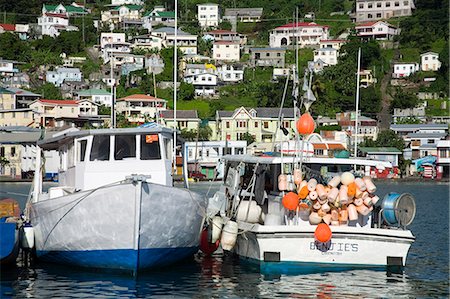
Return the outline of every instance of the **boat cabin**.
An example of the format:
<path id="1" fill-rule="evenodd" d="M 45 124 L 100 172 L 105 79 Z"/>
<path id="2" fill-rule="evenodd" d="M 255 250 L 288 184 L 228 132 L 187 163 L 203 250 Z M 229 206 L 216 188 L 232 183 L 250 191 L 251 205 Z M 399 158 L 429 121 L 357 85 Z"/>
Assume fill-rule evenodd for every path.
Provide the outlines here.
<path id="1" fill-rule="evenodd" d="M 60 186 L 72 187 L 76 190 L 88 190 L 124 180 L 128 176 L 135 174 L 148 176 L 148 182 L 172 186 L 172 176 L 171 172 L 172 162 L 172 151 L 173 129 L 157 127 L 153 128 L 105 129 L 74 131 L 55 135 L 51 138 L 42 140 L 37 144 L 44 150 L 58 150 L 60 159 L 58 177 Z"/>

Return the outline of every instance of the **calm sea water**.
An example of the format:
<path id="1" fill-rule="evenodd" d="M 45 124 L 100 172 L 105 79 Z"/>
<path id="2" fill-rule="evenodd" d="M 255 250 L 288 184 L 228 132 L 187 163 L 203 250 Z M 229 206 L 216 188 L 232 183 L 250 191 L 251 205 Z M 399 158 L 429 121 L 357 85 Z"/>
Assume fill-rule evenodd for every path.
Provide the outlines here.
<path id="1" fill-rule="evenodd" d="M 357 270 L 338 272 L 315 273 L 298 275 L 265 275 L 259 272 L 259 268 L 235 258 L 225 258 L 221 256 L 205 257 L 199 255 L 175 266 L 146 273 L 140 273 L 137 277 L 76 269 L 50 264 L 39 263 L 31 268 L 17 267 L 13 269 L 1 269 L 1 298 L 146 298 L 150 297 L 219 298 L 351 298 L 448 298 L 449 294 L 449 185 L 445 183 L 425 182 L 377 182 L 377 194 L 383 196 L 388 192 L 409 192 L 415 196 L 417 207 L 416 217 L 410 228 L 417 239 L 409 253 L 405 270 L 402 274 L 392 274 L 385 271 Z M 27 193 L 30 184 L 18 183 L 0 183 L 0 190 L 18 193 Z M 210 194 L 218 188 L 218 184 L 199 183 L 191 186 L 191 188 L 205 194 L 210 190 Z M 17 199 L 23 204 L 26 197 L 8 195 Z M 0 193 L 0 198 L 6 196 Z"/>

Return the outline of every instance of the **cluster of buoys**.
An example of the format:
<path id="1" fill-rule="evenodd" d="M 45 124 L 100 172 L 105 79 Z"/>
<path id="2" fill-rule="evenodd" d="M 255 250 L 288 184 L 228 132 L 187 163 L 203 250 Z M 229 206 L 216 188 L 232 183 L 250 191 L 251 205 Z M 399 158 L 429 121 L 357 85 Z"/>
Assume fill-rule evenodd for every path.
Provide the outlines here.
<path id="1" fill-rule="evenodd" d="M 342 225 L 347 225 L 349 221 L 353 221 L 358 220 L 358 214 L 366 216 L 373 210 L 373 206 L 378 202 L 379 198 L 375 193 L 376 187 L 370 177 L 355 178 L 353 174 L 345 171 L 342 175 L 333 177 L 326 185 L 320 184 L 313 178 L 308 181 L 302 180 L 299 171 L 294 170 L 294 174 L 290 177 L 286 175 L 280 175 L 279 180 L 279 187 L 280 191 L 297 190 L 286 193 L 282 199 L 282 204 L 286 210 L 298 212 L 299 217 L 303 220 L 309 220 L 310 224 L 316 225 L 322 222 L 333 226 Z"/>

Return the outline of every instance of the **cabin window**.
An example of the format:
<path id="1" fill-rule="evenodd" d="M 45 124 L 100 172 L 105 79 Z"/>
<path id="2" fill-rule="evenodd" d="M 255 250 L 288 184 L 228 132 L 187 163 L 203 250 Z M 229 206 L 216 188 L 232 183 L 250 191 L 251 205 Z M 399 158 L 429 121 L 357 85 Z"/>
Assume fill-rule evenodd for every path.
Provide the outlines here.
<path id="1" fill-rule="evenodd" d="M 117 160 L 122 160 L 125 158 L 135 158 L 136 156 L 136 140 L 135 135 L 116 135 L 115 138 L 114 155 L 114 159 Z"/>
<path id="2" fill-rule="evenodd" d="M 166 158 L 168 160 L 172 160 L 172 144 L 171 139 L 165 138 L 164 141 L 164 147 L 166 155 L 165 159 Z"/>
<path id="3" fill-rule="evenodd" d="M 78 142 L 78 147 L 77 151 L 78 155 L 77 161 L 81 162 L 85 161 L 86 150 L 87 146 L 87 140 L 82 140 Z"/>
<path id="4" fill-rule="evenodd" d="M 146 135 L 141 135 L 141 140 L 140 144 L 141 150 L 141 160 L 152 160 L 161 159 L 161 155 L 159 142 L 159 138 L 157 134 L 150 134 Z"/>
<path id="5" fill-rule="evenodd" d="M 109 160 L 110 144 L 110 136 L 108 135 L 94 135 L 92 145 L 92 147 L 90 155 L 90 161 L 104 161 Z"/>

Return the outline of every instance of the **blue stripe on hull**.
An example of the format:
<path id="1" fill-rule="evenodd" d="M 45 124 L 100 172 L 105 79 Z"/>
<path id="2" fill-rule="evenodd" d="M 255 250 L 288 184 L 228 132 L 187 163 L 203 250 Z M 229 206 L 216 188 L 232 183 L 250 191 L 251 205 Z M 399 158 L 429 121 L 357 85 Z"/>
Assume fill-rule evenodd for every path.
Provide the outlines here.
<path id="1" fill-rule="evenodd" d="M 241 259 L 255 265 L 255 264 L 259 265 L 261 272 L 269 274 L 309 274 L 327 272 L 338 272 L 357 269 L 384 270 L 386 269 L 386 265 L 370 265 L 352 264 L 324 263 L 302 262 L 267 262 L 241 257 Z"/>
<path id="2" fill-rule="evenodd" d="M 16 223 L 0 223 L 0 261 L 3 263 L 9 263 L 14 262 L 18 254 L 18 232 L 16 228 Z"/>
<path id="3" fill-rule="evenodd" d="M 199 249 L 196 247 L 188 248 L 159 248 L 135 250 L 130 249 L 116 250 L 73 251 L 37 251 L 37 255 L 40 260 L 47 262 L 60 263 L 82 267 L 97 268 L 115 269 L 135 271 L 158 267 L 168 265 L 176 262 L 192 255 Z M 139 260 L 139 267 L 137 265 Z"/>

